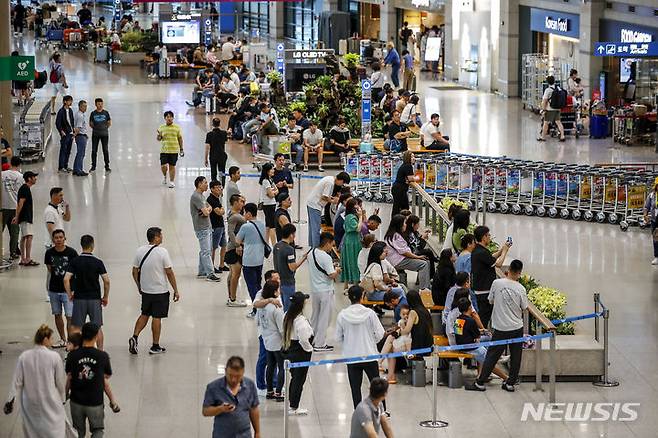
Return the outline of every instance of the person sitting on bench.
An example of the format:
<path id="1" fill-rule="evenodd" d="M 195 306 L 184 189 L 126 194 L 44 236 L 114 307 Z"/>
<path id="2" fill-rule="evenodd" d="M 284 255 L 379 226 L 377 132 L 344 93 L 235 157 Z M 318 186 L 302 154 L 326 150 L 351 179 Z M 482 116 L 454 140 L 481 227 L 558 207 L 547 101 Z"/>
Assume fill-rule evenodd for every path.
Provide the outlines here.
<path id="1" fill-rule="evenodd" d="M 440 122 L 440 118 L 439 114 L 435 113 L 431 115 L 431 116 L 429 121 L 422 125 L 421 130 L 423 145 L 427 150 L 439 150 L 450 151 L 449 137 L 444 137 L 439 129 Z"/>
<path id="2" fill-rule="evenodd" d="M 312 120 L 309 125 L 309 129 L 303 131 L 304 163 L 303 171 L 307 172 L 308 170 L 309 152 L 316 152 L 318 157 L 318 170 L 324 173 L 324 169 L 322 165 L 323 159 L 323 152 L 324 136 L 321 130 L 317 128 L 317 124 Z"/>
<path id="3" fill-rule="evenodd" d="M 219 103 L 219 109 L 227 110 L 229 107 L 231 102 L 237 101 L 238 97 L 238 88 L 228 75 L 224 75 L 220 84 L 219 87 L 218 99 Z"/>
<path id="4" fill-rule="evenodd" d="M 212 98 L 215 94 L 215 90 L 219 82 L 219 78 L 214 73 L 213 69 L 207 68 L 197 74 L 196 83 L 194 91 L 193 102 L 186 101 L 187 104 L 196 108 L 201 104 L 202 98 Z"/>

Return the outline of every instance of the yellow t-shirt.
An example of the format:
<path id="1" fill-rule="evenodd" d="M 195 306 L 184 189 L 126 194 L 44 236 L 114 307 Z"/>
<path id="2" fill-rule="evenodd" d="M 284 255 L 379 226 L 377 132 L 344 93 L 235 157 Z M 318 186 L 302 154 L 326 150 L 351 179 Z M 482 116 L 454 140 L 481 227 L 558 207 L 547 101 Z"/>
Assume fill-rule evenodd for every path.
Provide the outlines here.
<path id="1" fill-rule="evenodd" d="M 158 129 L 160 133 L 162 138 L 161 143 L 161 153 L 179 153 L 180 149 L 178 138 L 180 136 L 182 136 L 182 131 L 179 125 L 174 123 L 170 125 L 165 124 L 161 125 Z"/>

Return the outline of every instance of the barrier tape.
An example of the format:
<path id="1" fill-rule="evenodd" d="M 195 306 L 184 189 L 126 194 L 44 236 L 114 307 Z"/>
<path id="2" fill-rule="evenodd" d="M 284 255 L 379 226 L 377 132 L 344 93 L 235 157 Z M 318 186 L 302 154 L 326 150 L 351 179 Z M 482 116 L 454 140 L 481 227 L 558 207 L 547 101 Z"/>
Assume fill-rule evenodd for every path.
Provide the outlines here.
<path id="1" fill-rule="evenodd" d="M 551 321 L 554 325 L 557 325 L 570 322 L 587 319 L 595 318 L 603 316 L 603 312 L 597 312 L 599 313 L 594 312 L 589 314 L 582 315 L 560 319 L 556 319 Z"/>
<path id="2" fill-rule="evenodd" d="M 406 357 L 412 355 L 417 355 L 430 353 L 434 351 L 434 347 L 419 349 L 401 352 L 345 358 L 331 359 L 326 359 L 318 361 L 293 362 L 289 363 L 288 369 L 297 368 L 304 368 L 332 364 L 366 362 L 389 358 Z M 478 343 L 437 347 L 436 351 L 469 350 L 484 346 L 505 345 L 552 337 L 554 333 L 546 333 L 540 335 L 526 336 L 510 339 Z"/>

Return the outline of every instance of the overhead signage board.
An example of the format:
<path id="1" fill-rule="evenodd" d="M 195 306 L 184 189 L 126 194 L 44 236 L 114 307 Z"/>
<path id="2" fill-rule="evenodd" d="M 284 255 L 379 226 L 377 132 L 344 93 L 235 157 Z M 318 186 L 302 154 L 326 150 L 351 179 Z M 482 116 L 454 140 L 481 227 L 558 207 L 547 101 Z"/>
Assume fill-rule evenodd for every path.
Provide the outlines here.
<path id="1" fill-rule="evenodd" d="M 535 8 L 531 8 L 531 30 L 544 33 L 548 33 L 578 39 L 579 37 L 579 21 L 580 17 L 578 15 Z"/>
<path id="2" fill-rule="evenodd" d="M 310 49 L 306 50 L 290 49 L 285 49 L 285 63 L 303 63 L 308 64 L 321 63 L 325 63 L 325 57 L 334 54 L 334 49 Z"/>
<path id="3" fill-rule="evenodd" d="M 610 42 L 596 42 L 594 45 L 594 56 L 604 56 L 621 57 L 625 58 L 630 57 L 658 57 L 658 42 L 634 43 Z"/>

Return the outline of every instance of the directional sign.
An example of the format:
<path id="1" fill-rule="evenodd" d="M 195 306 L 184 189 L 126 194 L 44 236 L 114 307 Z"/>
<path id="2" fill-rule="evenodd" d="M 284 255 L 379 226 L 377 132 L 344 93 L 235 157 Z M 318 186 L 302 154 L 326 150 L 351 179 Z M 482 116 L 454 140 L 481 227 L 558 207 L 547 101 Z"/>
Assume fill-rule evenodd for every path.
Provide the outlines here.
<path id="1" fill-rule="evenodd" d="M 7 57 L 0 57 L 0 80 L 5 81 L 13 80 L 26 81 L 34 80 L 35 62 L 34 56 L 9 56 Z"/>
<path id="2" fill-rule="evenodd" d="M 367 99 L 362 101 L 362 122 L 371 122 L 371 100 Z"/>
<path id="3" fill-rule="evenodd" d="M 632 43 L 610 42 L 596 42 L 594 46 L 594 56 L 601 56 L 626 57 L 658 57 L 658 42 L 644 42 Z"/>
<path id="4" fill-rule="evenodd" d="M 371 84 L 370 80 L 366 79 L 365 79 L 361 81 L 362 95 L 362 99 L 370 99 L 371 97 Z"/>

